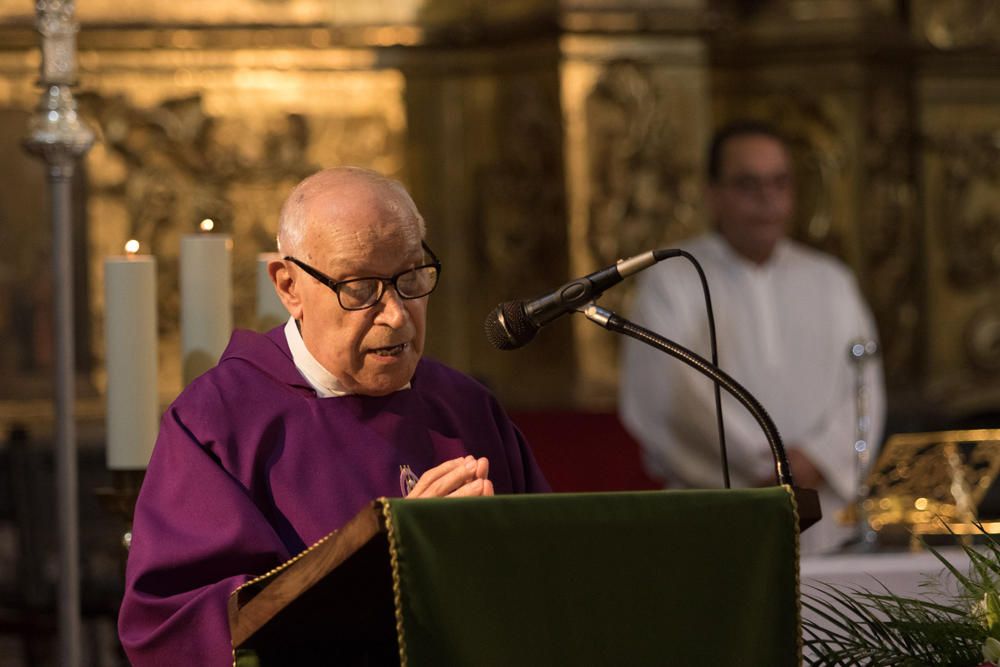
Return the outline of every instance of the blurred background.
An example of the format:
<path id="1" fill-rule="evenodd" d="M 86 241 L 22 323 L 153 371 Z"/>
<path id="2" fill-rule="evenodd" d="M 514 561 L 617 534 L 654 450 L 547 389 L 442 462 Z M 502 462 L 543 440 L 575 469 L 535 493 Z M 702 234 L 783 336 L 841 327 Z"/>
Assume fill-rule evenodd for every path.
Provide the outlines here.
<path id="1" fill-rule="evenodd" d="M 143 3 L 77 1 L 80 112 L 97 136 L 74 184 L 77 371 L 84 593 L 92 665 L 117 664 L 113 623 L 120 587 L 120 522 L 97 503 L 93 490 L 108 481 L 104 463 L 103 260 L 133 237 L 158 259 L 159 394 L 164 407 L 181 389 L 178 275 L 179 239 L 208 217 L 233 238 L 233 310 L 235 326 L 254 328 L 256 254 L 273 250 L 279 206 L 295 182 L 321 168 L 341 164 L 368 166 L 404 181 L 427 220 L 429 242 L 444 264 L 442 284 L 431 302 L 428 353 L 490 384 L 531 438 L 589 440 L 581 448 L 624 436 L 614 417 L 617 383 L 617 339 L 581 318 L 563 318 L 516 354 L 493 351 L 482 334 L 483 317 L 500 301 L 531 296 L 625 256 L 677 241 L 703 230 L 704 145 L 717 124 L 745 116 L 768 120 L 789 134 L 796 164 L 799 210 L 792 236 L 838 256 L 853 268 L 878 321 L 888 387 L 890 432 L 1000 425 L 1000 4 L 986 0 L 380 0 L 148 0 Z M 0 604 L 13 610 L 0 622 L 0 663 L 7 649 L 23 664 L 48 664 L 44 642 L 52 596 L 54 531 L 51 515 L 52 359 L 51 233 L 43 164 L 20 148 L 37 101 L 40 56 L 32 1 L 0 0 L 0 427 L 4 441 L 0 478 Z M 627 311 L 631 289 L 627 283 L 601 300 L 606 307 Z M 642 487 L 642 475 L 631 468 L 610 483 Z M 539 458 L 548 471 L 558 457 L 540 450 Z M 38 611 L 25 626 L 23 609 Z"/>

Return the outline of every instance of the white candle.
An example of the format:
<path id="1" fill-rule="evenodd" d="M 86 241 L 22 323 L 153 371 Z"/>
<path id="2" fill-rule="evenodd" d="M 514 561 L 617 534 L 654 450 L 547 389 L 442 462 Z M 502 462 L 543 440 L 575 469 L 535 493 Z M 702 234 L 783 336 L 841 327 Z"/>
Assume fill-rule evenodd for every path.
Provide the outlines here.
<path id="1" fill-rule="evenodd" d="M 279 298 L 275 286 L 270 277 L 268 270 L 268 263 L 281 258 L 280 253 L 260 253 L 257 258 L 256 287 L 256 312 L 257 330 L 266 331 L 285 322 L 288 318 L 289 314 Z"/>
<path id="2" fill-rule="evenodd" d="M 126 246 L 127 256 L 106 257 L 104 265 L 105 301 L 105 355 L 107 375 L 107 439 L 106 462 L 110 470 L 139 470 L 146 469 L 156 437 L 160 417 L 158 390 L 156 263 L 154 256 L 138 255 L 138 242 L 130 241 Z"/>
<path id="3" fill-rule="evenodd" d="M 227 345 L 232 329 L 231 239 L 228 235 L 209 233 L 213 226 L 210 220 L 204 220 L 200 226 L 204 233 L 186 235 L 181 238 L 180 271 L 181 303 L 182 375 L 185 385 L 215 365 Z"/>

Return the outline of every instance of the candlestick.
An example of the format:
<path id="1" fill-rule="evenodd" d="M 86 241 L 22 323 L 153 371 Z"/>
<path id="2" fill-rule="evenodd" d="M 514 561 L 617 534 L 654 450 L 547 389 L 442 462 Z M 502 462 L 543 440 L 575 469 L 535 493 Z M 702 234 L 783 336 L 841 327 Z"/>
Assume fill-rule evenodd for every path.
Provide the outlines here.
<path id="1" fill-rule="evenodd" d="M 266 331 L 285 322 L 288 318 L 289 314 L 277 294 L 276 288 L 269 275 L 268 266 L 269 262 L 282 258 L 279 253 L 260 253 L 257 258 L 256 287 L 256 312 L 257 330 Z"/>
<path id="2" fill-rule="evenodd" d="M 182 236 L 180 264 L 182 353 L 182 374 L 185 385 L 215 365 L 227 345 L 232 329 L 231 238 L 226 234 L 208 233 L 215 225 L 209 218 L 201 222 L 202 233 Z"/>
<path id="3" fill-rule="evenodd" d="M 109 257 L 105 259 L 105 331 L 107 382 L 107 444 L 106 459 L 108 468 L 114 470 L 142 470 L 146 468 L 156 438 L 159 420 L 156 306 L 156 261 L 151 255 L 138 255 L 138 242 L 131 241 L 125 246 L 129 251 L 125 256 Z"/>

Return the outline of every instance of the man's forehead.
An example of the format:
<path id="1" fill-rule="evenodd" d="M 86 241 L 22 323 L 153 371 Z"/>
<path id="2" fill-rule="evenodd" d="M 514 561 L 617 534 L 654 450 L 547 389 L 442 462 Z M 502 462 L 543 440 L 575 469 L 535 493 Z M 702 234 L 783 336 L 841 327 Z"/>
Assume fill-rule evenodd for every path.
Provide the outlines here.
<path id="1" fill-rule="evenodd" d="M 765 135 L 746 135 L 732 138 L 723 146 L 721 165 L 723 173 L 746 172 L 768 174 L 786 172 L 790 170 L 790 158 L 784 145 L 775 138 Z"/>
<path id="2" fill-rule="evenodd" d="M 397 265 L 419 260 L 423 253 L 418 226 L 400 222 L 392 224 L 363 226 L 339 226 L 328 229 L 326 234 L 320 233 L 306 239 L 310 252 L 325 266 L 340 272 L 385 271 Z"/>
<path id="3" fill-rule="evenodd" d="M 419 253 L 421 235 L 419 221 L 411 202 L 394 189 L 365 182 L 355 182 L 344 186 L 327 188 L 312 197 L 307 208 L 306 246 L 314 253 L 335 253 L 345 260 L 364 256 L 372 249 L 386 244 L 395 246 L 397 253 L 401 245 L 409 245 Z"/>

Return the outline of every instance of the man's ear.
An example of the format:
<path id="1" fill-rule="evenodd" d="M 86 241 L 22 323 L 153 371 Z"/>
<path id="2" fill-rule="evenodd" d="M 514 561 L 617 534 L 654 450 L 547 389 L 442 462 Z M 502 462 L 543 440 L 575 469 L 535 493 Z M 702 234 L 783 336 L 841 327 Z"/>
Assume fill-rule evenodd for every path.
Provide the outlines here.
<path id="1" fill-rule="evenodd" d="M 289 313 L 296 320 L 301 319 L 302 311 L 302 303 L 297 277 L 290 269 L 287 262 L 283 260 L 276 259 L 268 262 L 268 272 L 276 290 L 278 296 Z"/>

